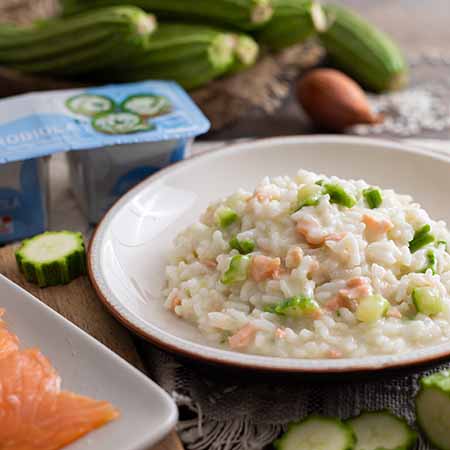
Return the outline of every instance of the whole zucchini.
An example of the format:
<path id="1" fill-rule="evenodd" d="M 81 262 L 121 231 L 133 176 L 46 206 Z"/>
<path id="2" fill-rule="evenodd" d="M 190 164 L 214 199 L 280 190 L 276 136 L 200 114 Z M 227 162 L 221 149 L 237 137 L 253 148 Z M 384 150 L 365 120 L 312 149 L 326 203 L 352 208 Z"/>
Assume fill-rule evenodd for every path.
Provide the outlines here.
<path id="1" fill-rule="evenodd" d="M 401 51 L 388 36 L 356 14 L 345 8 L 332 5 L 324 6 L 324 11 L 326 15 L 326 23 L 325 28 L 320 34 L 320 39 L 327 51 L 330 58 L 334 64 L 352 77 L 367 89 L 378 92 L 398 89 L 406 84 L 408 76 L 408 68 Z"/>
<path id="2" fill-rule="evenodd" d="M 259 42 L 274 50 L 278 50 L 302 42 L 307 38 L 314 34 L 315 30 L 312 17 L 312 8 L 314 3 L 310 0 L 273 0 L 273 6 L 274 12 L 270 21 L 259 31 L 256 36 Z"/>
<path id="3" fill-rule="evenodd" d="M 135 7 L 110 7 L 65 18 L 52 19 L 29 26 L 22 26 L 0 25 L 0 64 L 18 69 L 25 72 L 44 73 L 54 75 L 77 76 L 95 70 L 103 69 L 122 63 L 123 59 L 144 48 L 148 43 L 149 36 L 156 29 L 156 22 L 154 17 Z"/>
<path id="4" fill-rule="evenodd" d="M 118 68 L 112 74 L 104 74 L 109 78 L 114 77 L 114 81 L 134 81 L 151 78 L 170 79 L 177 81 L 187 89 L 191 89 L 202 85 L 209 81 L 226 73 L 232 66 L 235 60 L 235 54 L 236 38 L 234 34 L 210 27 L 198 25 L 180 24 L 161 24 L 150 40 L 147 48 L 136 57 L 128 60 L 122 67 Z"/>
<path id="5" fill-rule="evenodd" d="M 272 0 L 129 0 L 125 3 L 134 5 L 156 14 L 160 17 L 176 21 L 202 21 L 205 23 L 212 23 L 223 25 L 242 30 L 250 30 L 260 27 L 270 19 L 272 15 Z M 62 0 L 63 14 L 71 14 L 93 8 L 107 5 L 122 4 L 124 0 Z"/>
<path id="6" fill-rule="evenodd" d="M 245 34 L 238 34 L 234 35 L 233 56 L 233 62 L 231 66 L 227 72 L 227 74 L 231 74 L 239 72 L 248 68 L 254 65 L 258 57 L 259 53 L 259 46 L 255 40 L 251 37 Z"/>

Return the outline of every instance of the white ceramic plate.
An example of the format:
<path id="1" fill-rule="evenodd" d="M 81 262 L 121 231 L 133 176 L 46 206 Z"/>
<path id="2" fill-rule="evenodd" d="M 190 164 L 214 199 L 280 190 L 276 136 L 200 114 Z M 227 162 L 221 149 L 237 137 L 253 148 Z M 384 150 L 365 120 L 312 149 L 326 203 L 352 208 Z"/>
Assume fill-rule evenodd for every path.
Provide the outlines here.
<path id="1" fill-rule="evenodd" d="M 183 321 L 164 309 L 161 294 L 167 252 L 178 232 L 196 219 L 209 203 L 242 187 L 252 190 L 258 181 L 266 175 L 293 175 L 301 168 L 346 178 L 362 178 L 370 183 L 393 188 L 398 192 L 411 194 L 426 208 L 433 218 L 445 219 L 450 224 L 450 210 L 447 206 L 450 193 L 450 159 L 387 141 L 341 136 L 276 138 L 236 145 L 179 163 L 147 179 L 119 200 L 106 215 L 98 227 L 91 243 L 89 258 L 90 277 L 98 293 L 107 306 L 118 319 L 143 337 L 165 349 L 201 361 L 267 371 L 290 372 L 338 372 L 367 371 L 418 364 L 450 356 L 450 344 L 433 347 L 399 355 L 330 360 L 292 359 L 251 355 L 228 351 L 206 344 L 195 327 Z"/>
<path id="2" fill-rule="evenodd" d="M 10 330 L 19 336 L 21 348 L 38 347 L 48 357 L 62 378 L 62 388 L 76 393 L 111 402 L 121 413 L 120 418 L 89 434 L 64 449 L 71 450 L 109 450 L 113 449 L 130 450 L 147 450 L 163 438 L 175 426 L 177 419 L 177 408 L 171 398 L 157 385 L 111 351 L 28 293 L 4 277 L 0 275 L 0 307 L 7 309 L 5 319 Z"/>

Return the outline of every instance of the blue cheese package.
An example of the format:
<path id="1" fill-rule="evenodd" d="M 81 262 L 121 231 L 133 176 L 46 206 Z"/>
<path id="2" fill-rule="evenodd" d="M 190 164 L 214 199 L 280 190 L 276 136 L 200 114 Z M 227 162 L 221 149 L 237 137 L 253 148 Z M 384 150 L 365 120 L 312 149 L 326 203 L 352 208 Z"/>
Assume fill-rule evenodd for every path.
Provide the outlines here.
<path id="1" fill-rule="evenodd" d="M 183 89 L 175 83 L 166 81 L 146 81 L 142 82 L 27 94 L 0 100 L 0 242 L 6 242 L 35 234 L 46 228 L 47 214 L 45 209 L 46 187 L 42 158 L 58 152 L 68 152 L 72 189 L 90 223 L 96 223 L 116 199 L 141 180 L 163 167 L 184 158 L 193 139 L 209 129 L 209 122 Z M 38 191 L 40 199 L 32 201 L 34 211 L 23 212 L 22 204 L 29 209 L 31 205 L 14 200 L 6 194 L 12 190 L 21 198 L 28 199 Z M 25 187 L 19 181 L 22 168 L 28 174 L 33 163 L 35 172 Z M 11 201 L 16 205 L 16 209 L 11 208 Z"/>
<path id="2" fill-rule="evenodd" d="M 24 161 L 13 162 L 8 164 L 0 165 L 0 242 L 5 243 L 14 241 L 41 232 L 46 229 L 48 220 L 47 213 L 48 183 L 48 158 L 37 158 Z"/>

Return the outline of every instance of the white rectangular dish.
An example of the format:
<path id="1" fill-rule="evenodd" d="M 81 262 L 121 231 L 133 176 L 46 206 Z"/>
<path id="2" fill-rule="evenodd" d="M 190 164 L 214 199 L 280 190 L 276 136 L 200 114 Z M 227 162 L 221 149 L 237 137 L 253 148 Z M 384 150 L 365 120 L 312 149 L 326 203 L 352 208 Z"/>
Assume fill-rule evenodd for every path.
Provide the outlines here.
<path id="1" fill-rule="evenodd" d="M 130 450 L 147 450 L 163 438 L 175 425 L 178 417 L 176 406 L 168 394 L 147 377 L 90 336 L 11 281 L 0 275 L 0 308 L 6 309 L 5 320 L 9 329 L 19 337 L 21 348 L 38 347 L 51 362 L 63 379 L 62 388 L 100 400 L 111 402 L 120 412 L 120 418 L 93 432 L 64 448 L 70 450 L 109 450 L 113 449 Z"/>

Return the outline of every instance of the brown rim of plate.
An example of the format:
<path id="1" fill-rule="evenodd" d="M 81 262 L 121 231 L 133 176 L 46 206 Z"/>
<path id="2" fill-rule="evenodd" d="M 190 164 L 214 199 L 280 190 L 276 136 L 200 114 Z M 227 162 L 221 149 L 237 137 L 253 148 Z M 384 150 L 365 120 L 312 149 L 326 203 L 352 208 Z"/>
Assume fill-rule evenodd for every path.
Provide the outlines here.
<path id="1" fill-rule="evenodd" d="M 247 364 L 233 361 L 218 359 L 182 349 L 174 345 L 166 343 L 143 331 L 116 310 L 110 303 L 97 284 L 93 271 L 91 256 L 92 246 L 98 231 L 107 217 L 121 199 L 139 188 L 150 180 L 155 180 L 177 166 L 183 165 L 195 158 L 203 156 L 209 153 L 201 153 L 182 160 L 175 162 L 144 179 L 132 188 L 123 196 L 118 198 L 103 216 L 95 228 L 89 243 L 87 251 L 87 262 L 88 276 L 98 297 L 114 318 L 134 333 L 161 349 L 170 353 L 205 364 L 225 366 L 231 369 L 253 370 L 262 373 L 311 375 L 316 374 L 322 374 L 326 375 L 339 374 L 375 373 L 390 370 L 400 370 L 433 363 L 438 363 L 442 360 L 450 357 L 450 349 L 437 354 L 399 363 L 387 363 L 374 367 L 367 365 L 325 369 L 320 368 L 276 367 L 262 366 L 252 363 Z M 398 148 L 416 150 L 398 142 L 381 139 L 334 135 L 325 135 L 324 142 L 336 138 L 360 141 L 364 141 L 368 144 L 380 145 L 388 143 Z M 270 141 L 305 137 L 308 140 L 315 141 L 314 137 L 308 136 L 283 136 L 269 138 L 257 139 L 257 141 Z M 235 146 L 250 144 L 251 142 L 237 143 L 226 145 L 222 149 Z M 316 136 L 318 141 L 324 139 L 323 135 Z"/>

